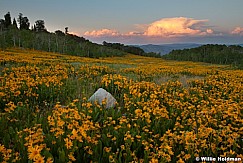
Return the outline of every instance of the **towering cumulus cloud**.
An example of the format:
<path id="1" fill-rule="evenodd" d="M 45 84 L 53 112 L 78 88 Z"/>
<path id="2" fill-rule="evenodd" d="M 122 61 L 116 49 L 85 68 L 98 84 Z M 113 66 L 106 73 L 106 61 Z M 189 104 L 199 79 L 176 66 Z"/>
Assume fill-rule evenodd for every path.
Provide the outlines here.
<path id="1" fill-rule="evenodd" d="M 156 21 L 150 24 L 144 33 L 144 35 L 149 36 L 153 36 L 172 37 L 182 36 L 191 35 L 204 35 L 208 33 L 212 33 L 213 32 L 212 29 L 203 29 L 203 26 L 206 21 L 207 23 L 207 20 L 197 20 L 190 18 L 180 17 L 176 17 L 174 18 L 165 18 L 158 21 Z"/>
<path id="2" fill-rule="evenodd" d="M 199 20 L 191 18 L 181 17 L 176 17 L 172 18 L 164 18 L 149 24 L 138 25 L 141 27 L 140 30 L 136 31 L 132 31 L 125 33 L 121 33 L 116 30 L 106 29 L 107 28 L 98 30 L 88 31 L 84 33 L 84 36 L 96 40 L 109 39 L 113 39 L 117 41 L 122 40 L 157 40 L 158 42 L 161 40 L 174 40 L 178 38 L 179 39 L 194 36 L 198 37 L 205 36 L 210 36 L 215 34 L 214 30 L 209 28 L 206 24 L 207 24 L 208 20 Z"/>

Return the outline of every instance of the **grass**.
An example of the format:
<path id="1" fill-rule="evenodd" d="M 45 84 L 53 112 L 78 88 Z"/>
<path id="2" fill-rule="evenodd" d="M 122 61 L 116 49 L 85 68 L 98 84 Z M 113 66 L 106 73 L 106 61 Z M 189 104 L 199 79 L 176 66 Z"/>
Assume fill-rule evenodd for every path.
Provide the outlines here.
<path id="1" fill-rule="evenodd" d="M 243 133 L 243 100 L 242 93 L 243 71 L 231 69 L 230 66 L 226 66 L 189 62 L 173 62 L 160 59 L 130 55 L 119 57 L 96 59 L 84 58 L 30 50 L 16 49 L 10 49 L 0 52 L 0 138 L 0 162 L 7 162 L 194 162 L 196 157 L 203 156 L 220 157 L 236 157 L 242 159 Z M 118 103 L 114 109 L 105 109 L 102 105 L 89 103 L 87 99 L 100 87 L 106 89 L 115 97 Z"/>

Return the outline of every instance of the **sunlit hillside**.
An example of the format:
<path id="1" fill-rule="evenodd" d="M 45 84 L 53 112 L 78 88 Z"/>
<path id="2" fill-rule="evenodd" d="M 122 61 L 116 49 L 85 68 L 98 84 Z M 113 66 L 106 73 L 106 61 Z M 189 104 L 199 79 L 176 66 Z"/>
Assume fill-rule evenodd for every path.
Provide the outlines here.
<path id="1" fill-rule="evenodd" d="M 192 62 L 167 61 L 159 58 L 152 58 L 133 55 L 127 55 L 123 57 L 98 58 L 96 59 L 22 49 L 7 49 L 0 52 L 0 162 L 101 162 L 194 162 L 197 157 L 205 156 L 234 158 L 242 161 L 243 135 L 243 70 L 235 70 L 231 66 Z M 115 108 L 105 109 L 103 105 L 92 104 L 87 100 L 100 86 L 116 97 L 117 103 Z"/>

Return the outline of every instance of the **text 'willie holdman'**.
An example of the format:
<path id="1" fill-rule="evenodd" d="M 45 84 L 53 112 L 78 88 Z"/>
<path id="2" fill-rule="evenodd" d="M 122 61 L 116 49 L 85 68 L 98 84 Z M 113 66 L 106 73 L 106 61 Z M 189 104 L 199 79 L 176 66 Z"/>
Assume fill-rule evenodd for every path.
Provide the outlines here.
<path id="1" fill-rule="evenodd" d="M 223 161 L 233 161 L 237 162 L 242 160 L 242 158 L 239 158 L 235 157 L 237 158 L 225 157 L 200 157 L 200 161 L 220 161 L 218 162 Z"/>

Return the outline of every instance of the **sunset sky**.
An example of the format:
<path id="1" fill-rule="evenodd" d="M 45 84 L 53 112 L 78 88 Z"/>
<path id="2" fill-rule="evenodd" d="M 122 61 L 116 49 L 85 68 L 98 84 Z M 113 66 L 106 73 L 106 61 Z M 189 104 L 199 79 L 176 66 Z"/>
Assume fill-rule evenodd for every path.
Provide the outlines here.
<path id="1" fill-rule="evenodd" d="M 31 0 L 0 0 L 0 18 L 4 18 L 4 16 L 9 10 L 12 18 L 17 18 L 19 13 L 23 13 L 23 15 L 28 17 L 32 26 L 36 20 L 44 20 L 47 30 L 53 32 L 58 29 L 64 31 L 65 26 L 69 28 L 69 32 L 85 37 L 94 42 L 101 43 L 104 41 L 113 42 L 120 42 L 126 44 L 153 44 L 176 43 L 220 43 L 232 44 L 243 43 L 243 0 L 149 0 L 102 0 L 43 0 L 39 1 Z"/>

